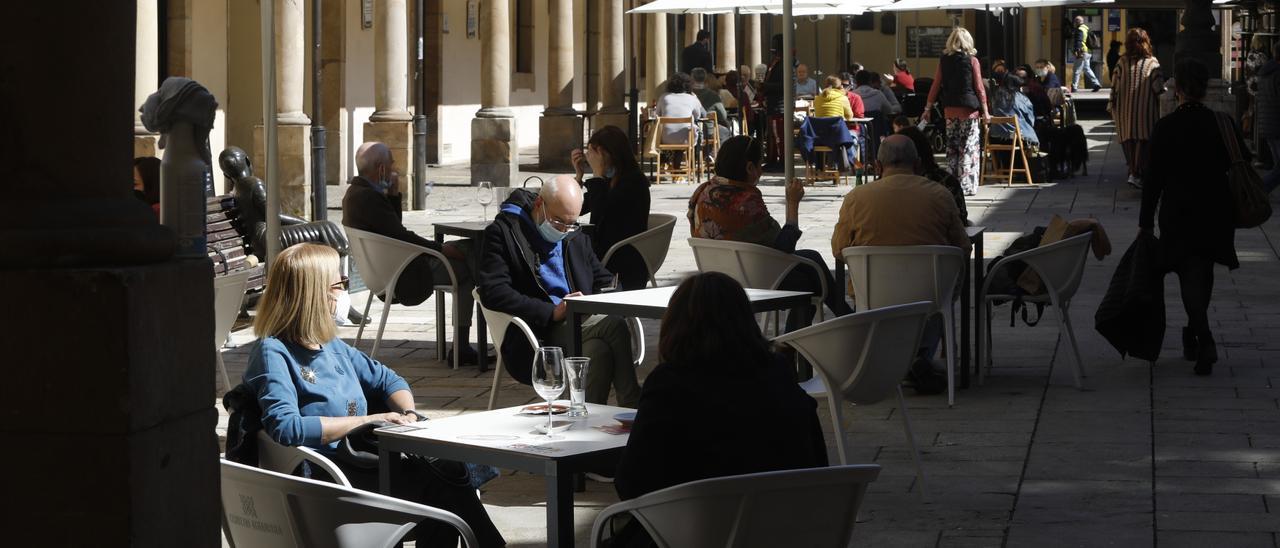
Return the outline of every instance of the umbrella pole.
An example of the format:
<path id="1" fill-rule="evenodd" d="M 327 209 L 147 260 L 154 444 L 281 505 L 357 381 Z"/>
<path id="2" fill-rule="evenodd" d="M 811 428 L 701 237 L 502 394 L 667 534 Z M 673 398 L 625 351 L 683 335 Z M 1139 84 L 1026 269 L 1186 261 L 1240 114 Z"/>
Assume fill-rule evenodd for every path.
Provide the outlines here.
<path id="1" fill-rule="evenodd" d="M 783 89 L 782 135 L 778 136 L 783 145 L 784 179 L 784 184 L 788 183 L 794 178 L 794 170 L 793 149 L 794 145 L 793 132 L 795 103 L 794 98 L 795 86 L 793 69 L 793 27 L 792 0 L 783 0 L 782 4 L 783 8 L 783 49 L 781 62 L 784 70 Z"/>
<path id="2" fill-rule="evenodd" d="M 276 67 L 275 58 L 276 46 L 274 29 L 275 23 L 274 2 L 261 2 L 260 9 L 261 16 L 263 113 L 266 172 L 266 242 L 267 252 L 266 259 L 269 267 L 281 250 L 280 235 L 280 198 L 278 168 L 278 128 L 276 110 Z"/>

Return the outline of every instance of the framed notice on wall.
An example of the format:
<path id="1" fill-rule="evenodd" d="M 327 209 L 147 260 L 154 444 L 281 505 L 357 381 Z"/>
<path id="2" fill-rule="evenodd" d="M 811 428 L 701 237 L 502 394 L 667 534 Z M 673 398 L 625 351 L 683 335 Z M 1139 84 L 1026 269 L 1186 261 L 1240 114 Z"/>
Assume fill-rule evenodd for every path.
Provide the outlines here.
<path id="1" fill-rule="evenodd" d="M 469 39 L 476 38 L 478 31 L 478 14 L 479 4 L 478 0 L 468 0 L 466 7 L 466 37 Z"/>
<path id="2" fill-rule="evenodd" d="M 936 58 L 942 55 L 951 27 L 943 26 L 907 26 L 906 58 Z"/>

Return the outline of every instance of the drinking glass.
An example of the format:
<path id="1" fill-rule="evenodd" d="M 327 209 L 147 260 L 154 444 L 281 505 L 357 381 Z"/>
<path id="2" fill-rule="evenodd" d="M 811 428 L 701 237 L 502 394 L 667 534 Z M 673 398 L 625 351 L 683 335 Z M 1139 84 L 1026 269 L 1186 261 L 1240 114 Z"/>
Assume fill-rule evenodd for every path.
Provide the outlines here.
<path id="1" fill-rule="evenodd" d="M 488 221 L 487 210 L 487 206 L 494 200 L 494 190 L 490 181 L 480 181 L 476 191 L 476 200 L 484 209 L 483 219 Z"/>
<path id="2" fill-rule="evenodd" d="M 547 403 L 547 410 L 548 420 L 546 434 L 546 439 L 552 439 L 553 412 L 552 403 L 555 398 L 561 395 L 565 388 L 566 381 L 562 348 L 551 346 L 538 347 L 535 352 L 532 375 L 532 383 L 535 390 Z"/>
<path id="3" fill-rule="evenodd" d="M 588 415 L 585 399 L 585 387 L 587 371 L 589 366 L 590 358 L 584 357 L 569 357 L 564 360 L 567 377 L 571 403 L 568 416 L 573 417 L 584 417 Z"/>

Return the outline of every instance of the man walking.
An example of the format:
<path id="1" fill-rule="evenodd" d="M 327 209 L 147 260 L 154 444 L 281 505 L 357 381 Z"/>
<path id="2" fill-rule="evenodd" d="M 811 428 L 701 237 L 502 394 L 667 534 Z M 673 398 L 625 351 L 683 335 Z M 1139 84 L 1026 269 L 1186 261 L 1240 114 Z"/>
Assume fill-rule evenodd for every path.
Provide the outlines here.
<path id="1" fill-rule="evenodd" d="M 712 56 L 710 50 L 711 34 L 706 28 L 698 31 L 695 42 L 683 49 L 681 59 L 681 72 L 691 73 L 696 68 L 702 68 L 708 72 L 712 72 Z"/>
<path id="2" fill-rule="evenodd" d="M 1076 91 L 1080 84 L 1082 75 L 1087 75 L 1091 89 L 1095 92 L 1100 90 L 1101 86 L 1091 67 L 1091 51 L 1089 45 L 1091 34 L 1091 30 L 1082 16 L 1076 15 L 1073 20 L 1075 27 L 1073 35 L 1073 54 L 1075 59 L 1072 91 Z"/>

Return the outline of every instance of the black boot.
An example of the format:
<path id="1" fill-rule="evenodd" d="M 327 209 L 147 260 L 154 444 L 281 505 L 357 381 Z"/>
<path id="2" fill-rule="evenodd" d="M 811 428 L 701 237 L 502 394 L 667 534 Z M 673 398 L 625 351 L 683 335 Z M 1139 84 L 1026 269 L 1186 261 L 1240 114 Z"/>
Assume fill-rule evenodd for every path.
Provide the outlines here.
<path id="1" fill-rule="evenodd" d="M 1188 327 L 1182 327 L 1183 358 L 1187 361 L 1197 361 L 1198 355 L 1198 350 L 1197 339 L 1193 331 Z"/>
<path id="2" fill-rule="evenodd" d="M 1197 336 L 1198 349 L 1194 371 L 1196 375 L 1207 376 L 1212 374 L 1213 366 L 1216 362 L 1218 358 L 1216 350 L 1216 345 L 1211 334 Z"/>

